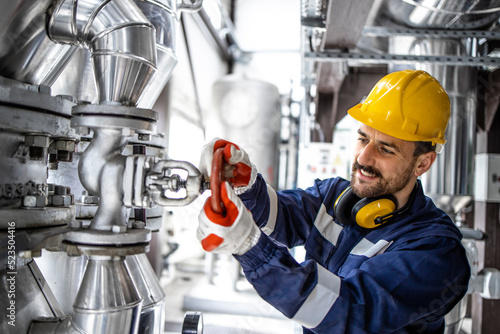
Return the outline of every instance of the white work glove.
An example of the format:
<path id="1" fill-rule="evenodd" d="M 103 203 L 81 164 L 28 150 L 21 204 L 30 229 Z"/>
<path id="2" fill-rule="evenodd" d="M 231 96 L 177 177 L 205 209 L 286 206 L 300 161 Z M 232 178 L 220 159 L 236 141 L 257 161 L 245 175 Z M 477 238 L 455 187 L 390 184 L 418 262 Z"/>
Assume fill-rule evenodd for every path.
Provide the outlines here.
<path id="1" fill-rule="evenodd" d="M 221 197 L 225 210 L 224 214 L 219 214 L 214 211 L 210 204 L 210 198 L 206 201 L 204 207 L 199 216 L 199 225 L 197 231 L 197 237 L 205 251 L 216 253 L 225 253 L 239 255 L 243 254 L 256 245 L 261 234 L 260 230 L 254 221 L 252 215 L 246 208 L 241 200 L 236 194 L 228 182 L 221 183 Z"/>
<path id="2" fill-rule="evenodd" d="M 239 195 L 250 189 L 255 182 L 257 175 L 257 168 L 250 160 L 248 154 L 242 149 L 235 144 L 217 137 L 203 147 L 200 160 L 199 169 L 202 174 L 211 177 L 212 164 L 214 153 L 218 148 L 224 148 L 224 179 L 231 183 L 234 188 L 235 192 Z"/>

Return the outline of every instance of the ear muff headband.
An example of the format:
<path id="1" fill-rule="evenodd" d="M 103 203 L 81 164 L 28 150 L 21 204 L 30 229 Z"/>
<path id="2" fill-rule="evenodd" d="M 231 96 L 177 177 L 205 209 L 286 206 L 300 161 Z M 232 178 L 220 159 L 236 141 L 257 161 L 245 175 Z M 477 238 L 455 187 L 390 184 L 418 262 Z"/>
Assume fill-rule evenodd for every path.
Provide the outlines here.
<path id="1" fill-rule="evenodd" d="M 353 193 L 351 187 L 347 187 L 341 194 L 337 199 L 334 205 L 335 216 L 341 224 L 346 225 L 354 224 L 355 222 L 352 217 L 351 212 L 352 208 L 357 202 L 361 200 L 358 196 Z"/>

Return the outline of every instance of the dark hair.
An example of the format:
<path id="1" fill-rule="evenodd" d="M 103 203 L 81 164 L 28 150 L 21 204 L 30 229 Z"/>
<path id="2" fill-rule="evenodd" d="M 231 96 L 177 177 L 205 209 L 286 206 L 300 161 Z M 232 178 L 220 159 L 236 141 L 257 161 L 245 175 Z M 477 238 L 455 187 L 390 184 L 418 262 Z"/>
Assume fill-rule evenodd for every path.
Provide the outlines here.
<path id="1" fill-rule="evenodd" d="M 415 149 L 413 155 L 415 157 L 419 156 L 419 155 L 431 152 L 436 150 L 436 145 L 432 145 L 432 142 L 422 141 L 418 141 L 416 142 L 415 143 Z"/>

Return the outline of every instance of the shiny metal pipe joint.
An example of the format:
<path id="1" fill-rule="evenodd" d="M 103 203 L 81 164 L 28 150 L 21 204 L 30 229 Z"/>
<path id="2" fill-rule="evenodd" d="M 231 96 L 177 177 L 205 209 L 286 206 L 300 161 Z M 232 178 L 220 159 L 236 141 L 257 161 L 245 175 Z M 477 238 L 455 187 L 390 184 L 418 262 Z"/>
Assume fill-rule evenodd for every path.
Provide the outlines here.
<path id="1" fill-rule="evenodd" d="M 93 59 L 94 71 L 98 88 L 99 103 L 110 103 L 115 102 L 127 105 L 135 105 L 145 87 L 156 71 L 157 58 L 156 53 L 156 36 L 154 27 L 132 0 L 83 0 L 79 1 L 67 0 L 60 0 L 55 5 L 49 21 L 48 30 L 49 37 L 55 42 L 72 44 L 89 49 Z"/>

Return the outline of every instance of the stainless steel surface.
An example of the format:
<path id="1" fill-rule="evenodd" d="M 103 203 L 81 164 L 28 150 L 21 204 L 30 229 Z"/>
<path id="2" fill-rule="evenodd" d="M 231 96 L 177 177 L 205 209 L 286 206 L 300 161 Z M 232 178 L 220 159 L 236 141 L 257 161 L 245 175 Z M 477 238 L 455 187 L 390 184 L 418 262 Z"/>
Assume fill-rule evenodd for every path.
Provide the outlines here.
<path id="1" fill-rule="evenodd" d="M 137 5 L 155 29 L 156 38 L 157 70 L 147 84 L 137 102 L 137 106 L 148 109 L 152 108 L 158 97 L 164 87 L 177 63 L 176 48 L 176 36 L 179 24 L 175 1 L 168 0 L 158 1 L 150 1 L 134 0 L 135 4 Z M 92 64 L 91 53 L 88 49 L 79 49 L 71 59 L 66 67 L 51 87 L 54 94 L 64 94 L 73 96 L 79 101 L 87 101 L 93 103 L 98 103 L 97 89 L 94 77 L 94 69 Z"/>
<path id="2" fill-rule="evenodd" d="M 36 263 L 32 261 L 30 264 L 16 267 L 17 268 L 0 271 L 0 304 L 3 314 L 3 318 L 0 322 L 0 331 L 3 333 L 12 333 L 14 329 L 16 333 L 27 333 L 30 325 L 31 321 L 39 317 L 62 317 L 64 314 L 53 295 L 49 287 L 38 269 Z"/>
<path id="3" fill-rule="evenodd" d="M 83 332 L 96 334 L 115 333 L 137 333 L 139 323 L 142 304 L 141 298 L 137 291 L 122 257 L 90 256 L 79 291 L 75 300 L 74 307 L 73 326 Z"/>
<path id="4" fill-rule="evenodd" d="M 194 165 L 185 161 L 167 160 L 160 160 L 150 167 L 147 173 L 145 180 L 140 187 L 135 187 L 136 191 L 141 191 L 142 186 L 146 187 L 145 191 L 149 196 L 143 205 L 148 205 L 150 201 L 162 206 L 184 206 L 194 201 L 199 195 L 203 193 L 206 188 L 204 177 Z M 184 180 L 177 174 L 171 174 L 171 170 L 182 170 L 187 174 Z M 129 194 L 130 200 L 127 202 L 140 204 L 141 201 L 132 201 L 132 194 Z M 183 193 L 176 194 L 181 189 L 186 191 Z M 138 197 L 136 192 L 134 197 Z"/>
<path id="5" fill-rule="evenodd" d="M 85 136 L 78 144 L 70 162 L 59 163 L 57 170 L 49 170 L 48 183 L 63 184 L 69 187 L 74 195 L 75 209 L 75 222 L 79 227 L 89 225 L 98 208 L 99 200 L 98 196 L 90 194 L 83 186 L 80 181 L 78 174 L 78 166 L 81 155 L 85 151 L 89 144 L 91 138 Z M 146 155 L 152 156 L 164 159 L 166 155 L 165 144 L 165 140 L 163 136 L 155 135 L 148 141 L 139 140 L 140 135 L 137 134 L 129 140 L 127 145 L 122 152 L 123 155 L 128 156 L 133 154 L 134 147 L 139 146 L 144 147 Z M 146 208 L 146 228 L 152 230 L 158 230 L 161 225 L 161 221 L 165 211 L 164 207 L 158 206 L 153 208 Z M 134 210 L 131 210 L 130 218 L 128 223 L 129 229 L 135 220 Z"/>
<path id="6" fill-rule="evenodd" d="M 500 6 L 500 1 L 494 0 L 480 0 L 476 1 L 458 0 L 447 1 L 439 0 L 391 0 L 386 2 L 388 9 L 394 19 L 408 26 L 422 28 L 459 29 L 474 29 L 483 27 L 494 22 L 498 17 Z"/>
<path id="7" fill-rule="evenodd" d="M 500 33 L 497 31 L 471 30 L 435 30 L 400 27 L 368 26 L 363 27 L 363 35 L 369 37 L 394 37 L 399 35 L 402 36 L 409 36 L 423 38 L 440 38 L 455 39 L 478 38 L 485 38 L 489 40 L 500 40 Z"/>
<path id="8" fill-rule="evenodd" d="M 202 7 L 203 3 L 203 1 L 201 0 L 192 0 L 194 1 L 186 0 L 179 0 L 177 4 L 177 8 L 181 11 L 191 12 L 196 11 L 197 11 Z"/>
<path id="9" fill-rule="evenodd" d="M 470 67 L 487 66 L 498 66 L 500 63 L 500 57 L 477 57 L 467 56 L 445 55 L 415 55 L 407 54 L 403 55 L 395 54 L 370 54 L 360 53 L 338 52 L 304 52 L 305 59 L 310 61 L 313 60 L 318 62 L 347 61 L 350 65 L 355 66 L 366 65 L 364 66 L 384 64 L 407 64 L 406 68 L 411 67 L 410 63 L 414 63 L 424 64 L 429 63 L 440 64 L 445 63 L 449 66 L 466 66 Z"/>
<path id="10" fill-rule="evenodd" d="M 165 86 L 170 76 L 178 61 L 176 54 L 176 34 L 178 30 L 179 21 L 176 9 L 176 1 L 172 0 L 154 1 L 150 1 L 134 0 L 137 5 L 155 28 L 156 36 L 157 70 L 154 76 L 148 83 L 138 101 L 137 105 L 142 108 L 152 108 L 158 97 Z"/>
<path id="11" fill-rule="evenodd" d="M 155 31 L 153 26 L 137 7 L 132 0 L 124 0 L 103 2 L 99 0 L 75 1 L 59 1 L 55 7 L 48 26 L 49 37 L 56 42 L 78 44 L 90 50 L 96 78 L 99 103 L 119 102 L 126 104 L 135 105 L 146 85 L 156 70 L 156 54 Z"/>
<path id="12" fill-rule="evenodd" d="M 47 11 L 53 0 L 13 0 L 4 2 L 2 8 L 2 15 L 0 15 L 0 67 L 0 75 L 6 77 L 30 84 L 50 86 L 61 72 L 77 48 L 73 46 L 57 44 L 49 39 L 45 30 L 47 17 Z"/>
<path id="13" fill-rule="evenodd" d="M 57 252 L 43 251 L 42 256 L 34 259 L 47 283 L 57 300 L 63 312 L 67 315 L 73 313 L 73 304 L 80 285 L 87 262 L 86 256 L 72 257 L 68 256 L 65 252 Z"/>
<path id="14" fill-rule="evenodd" d="M 134 135 L 136 131 L 141 134 L 152 134 L 156 132 L 156 122 L 158 118 L 158 114 L 154 110 L 137 108 L 133 106 L 120 105 L 94 104 L 82 104 L 75 106 L 72 110 L 73 116 L 71 120 L 71 126 L 81 130 L 87 128 L 96 128 L 115 129 L 122 130 L 122 135 L 128 137 L 128 139 Z"/>
<path id="15" fill-rule="evenodd" d="M 140 97 L 150 108 L 165 85 L 176 62 L 175 45 L 177 10 L 194 10 L 202 1 L 188 4 L 167 1 L 142 1 L 124 0 L 55 0 L 28 1 L 15 0 L 6 5 L 0 17 L 0 61 L 0 121 L 2 145 L 0 166 L 4 172 L 0 186 L 0 226 L 16 222 L 17 256 L 39 256 L 43 247 L 63 252 L 45 254 L 38 260 L 56 293 L 52 296 L 41 273 L 19 261 L 17 270 L 24 273 L 26 267 L 32 274 L 15 280 L 19 290 L 30 292 L 37 283 L 43 291 L 30 299 L 16 298 L 18 320 L 23 323 L 15 328 L 25 332 L 39 333 L 133 333 L 142 332 L 162 334 L 165 298 L 145 257 L 134 258 L 125 266 L 125 257 L 148 252 L 151 232 L 142 221 L 129 221 L 130 210 L 123 205 L 123 176 L 125 165 L 124 149 L 131 138 L 135 140 L 130 146 L 147 141 L 156 133 L 157 112 L 136 108 Z M 164 210 L 154 210 L 152 219 L 160 221 Z M 156 145 L 153 154 L 163 158 L 165 154 Z M 91 223 L 76 219 L 76 206 L 80 218 L 92 219 Z M 63 311 L 51 301 L 63 300 Z M 44 305 L 38 301 L 40 294 L 48 301 Z M 0 291 L 1 300 L 6 300 L 7 291 Z M 80 144 L 80 133 L 88 137 Z M 79 190 L 76 196 L 69 189 Z M 80 202 L 74 205 L 75 196 Z M 85 152 L 74 152 L 78 148 Z"/>
<path id="16" fill-rule="evenodd" d="M 128 256 L 125 261 L 127 267 L 138 292 L 143 301 L 138 329 L 138 333 L 144 334 L 163 333 L 165 314 L 165 307 L 166 297 L 157 279 L 157 277 L 150 264 L 146 254 L 139 254 L 134 256 Z"/>

